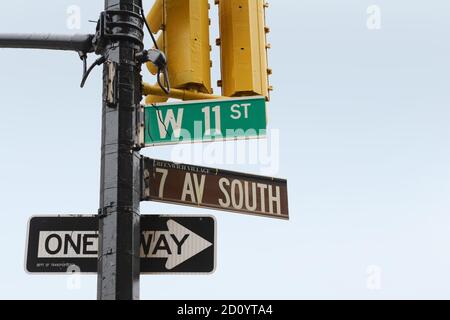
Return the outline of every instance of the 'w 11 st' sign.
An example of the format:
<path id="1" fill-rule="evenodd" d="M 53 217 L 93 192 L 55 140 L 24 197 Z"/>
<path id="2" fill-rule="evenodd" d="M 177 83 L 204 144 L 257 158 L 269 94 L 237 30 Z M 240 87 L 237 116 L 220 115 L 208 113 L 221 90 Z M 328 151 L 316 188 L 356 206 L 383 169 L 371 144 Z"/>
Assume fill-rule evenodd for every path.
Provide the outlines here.
<path id="1" fill-rule="evenodd" d="M 260 138 L 266 136 L 267 121 L 266 102 L 264 97 L 252 97 L 248 98 L 238 98 L 198 101 L 169 104 L 157 104 L 145 107 L 144 112 L 144 142 L 146 146 L 183 143 L 190 142 L 201 142 L 256 138 Z"/>

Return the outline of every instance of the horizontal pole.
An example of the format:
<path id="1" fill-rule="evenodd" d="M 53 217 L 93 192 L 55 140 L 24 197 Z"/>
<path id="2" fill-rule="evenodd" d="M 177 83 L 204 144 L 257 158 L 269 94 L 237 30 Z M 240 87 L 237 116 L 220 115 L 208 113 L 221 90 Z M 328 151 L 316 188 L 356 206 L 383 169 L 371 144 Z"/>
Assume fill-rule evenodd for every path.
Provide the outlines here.
<path id="1" fill-rule="evenodd" d="M 220 99 L 225 97 L 210 94 L 202 93 L 196 91 L 192 91 L 183 89 L 177 89 L 171 88 L 169 94 L 167 94 L 157 85 L 151 85 L 147 83 L 143 83 L 143 94 L 146 96 L 151 95 L 169 98 L 173 98 L 183 100 L 197 100 Z"/>
<path id="2" fill-rule="evenodd" d="M 95 51 L 94 50 L 92 41 L 95 36 L 90 34 L 76 35 L 66 35 L 44 34 L 0 34 L 0 48 L 11 48 L 34 49 L 60 50 L 81 52 L 86 53 Z"/>

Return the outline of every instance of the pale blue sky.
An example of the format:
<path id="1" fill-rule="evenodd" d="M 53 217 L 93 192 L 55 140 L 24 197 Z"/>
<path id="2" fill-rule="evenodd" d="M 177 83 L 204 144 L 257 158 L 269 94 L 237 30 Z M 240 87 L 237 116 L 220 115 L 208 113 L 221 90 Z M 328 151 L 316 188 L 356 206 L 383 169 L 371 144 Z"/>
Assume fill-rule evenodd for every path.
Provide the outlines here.
<path id="1" fill-rule="evenodd" d="M 445 0 L 414 1 L 400 0 L 280 0 L 272 2 L 267 15 L 271 33 L 270 67 L 275 71 L 271 81 L 275 88 L 269 108 L 271 128 L 280 130 L 279 176 L 289 180 L 291 222 L 144 202 L 141 213 L 165 213 L 215 214 L 218 222 L 218 268 L 213 276 L 143 276 L 141 282 L 142 299 L 289 298 L 450 298 L 450 85 L 449 2 Z M 0 269 L 0 298 L 96 299 L 96 276 L 82 276 L 80 290 L 68 290 L 66 276 L 27 275 L 23 269 L 27 219 L 33 214 L 95 213 L 98 208 L 100 139 L 101 69 L 94 70 L 85 89 L 80 89 L 81 63 L 75 53 L 0 50 L 0 197 L 1 201 L 0 248 L 3 257 Z M 94 31 L 95 25 L 87 20 L 96 20 L 104 1 L 58 0 L 3 2 L 0 14 L 0 32 L 26 32 L 85 33 Z M 81 30 L 69 30 L 66 26 L 68 5 L 80 5 L 82 21 Z M 367 8 L 374 4 L 381 8 L 381 30 L 371 31 L 366 27 Z M 374 265 L 381 269 L 381 290 L 368 290 L 367 268 Z M 172 147 L 145 149 L 144 154 L 157 158 L 170 159 Z M 225 165 L 221 168 L 260 173 L 256 165 Z M 214 81 L 218 79 L 218 53 L 214 47 Z M 212 5 L 211 18 L 217 24 L 216 8 Z M 217 27 L 212 27 L 211 40 L 217 38 Z M 147 9 L 153 3 L 144 0 Z"/>

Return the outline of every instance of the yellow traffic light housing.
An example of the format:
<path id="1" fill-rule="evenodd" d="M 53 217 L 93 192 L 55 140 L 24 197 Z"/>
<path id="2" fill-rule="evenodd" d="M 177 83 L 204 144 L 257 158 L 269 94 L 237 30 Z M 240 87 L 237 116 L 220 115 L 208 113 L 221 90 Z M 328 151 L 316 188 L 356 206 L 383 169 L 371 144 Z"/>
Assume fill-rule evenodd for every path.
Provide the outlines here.
<path id="1" fill-rule="evenodd" d="M 156 34 L 161 29 L 161 34 L 157 42 L 159 47 L 166 55 L 168 63 L 168 73 L 172 88 L 189 90 L 202 93 L 212 93 L 211 80 L 211 69 L 209 31 L 210 20 L 209 19 L 209 5 L 208 0 L 156 0 L 147 18 L 151 31 Z M 152 64 L 148 62 L 147 66 L 152 73 L 156 75 L 156 70 Z"/>
<path id="2" fill-rule="evenodd" d="M 266 35 L 269 31 L 265 24 L 265 8 L 269 5 L 263 0 L 216 0 L 215 3 L 219 5 L 220 25 L 220 32 L 221 36 L 217 43 L 221 48 L 221 60 L 222 80 L 217 84 L 222 87 L 222 95 L 229 97 L 247 96 L 260 95 L 265 96 L 269 101 L 269 92 L 271 88 L 269 86 L 268 75 L 272 72 L 268 69 L 267 54 L 267 50 L 269 46 L 266 39 Z"/>

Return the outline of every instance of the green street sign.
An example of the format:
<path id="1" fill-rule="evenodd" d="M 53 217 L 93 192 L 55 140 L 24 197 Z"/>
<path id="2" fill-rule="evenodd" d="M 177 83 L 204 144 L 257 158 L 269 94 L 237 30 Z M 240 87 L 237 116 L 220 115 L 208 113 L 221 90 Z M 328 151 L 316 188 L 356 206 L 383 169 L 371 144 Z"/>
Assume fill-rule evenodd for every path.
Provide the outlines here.
<path id="1" fill-rule="evenodd" d="M 144 142 L 145 146 L 198 142 L 203 142 L 258 138 L 265 137 L 267 126 L 266 102 L 265 97 L 254 97 L 207 100 L 178 103 L 170 103 L 150 105 L 144 108 Z"/>

